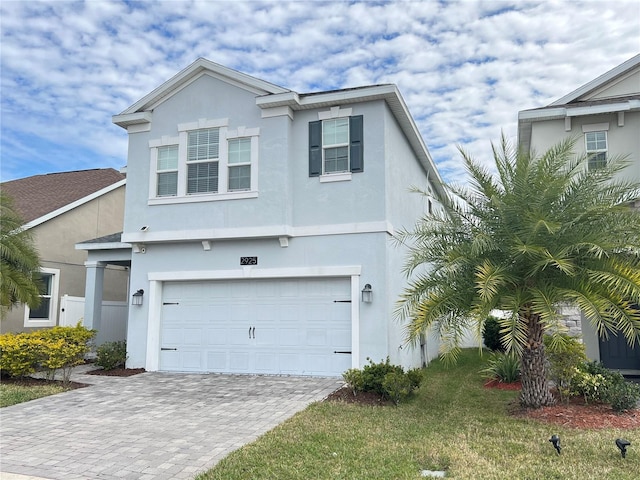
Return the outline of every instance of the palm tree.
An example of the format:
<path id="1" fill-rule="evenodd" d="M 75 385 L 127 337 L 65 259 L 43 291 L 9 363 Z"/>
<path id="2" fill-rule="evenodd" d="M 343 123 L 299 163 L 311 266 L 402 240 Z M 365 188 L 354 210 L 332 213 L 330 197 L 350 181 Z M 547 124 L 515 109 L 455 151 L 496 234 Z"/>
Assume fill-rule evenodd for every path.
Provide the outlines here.
<path id="1" fill-rule="evenodd" d="M 434 327 L 442 341 L 441 355 L 447 360 L 455 360 L 462 335 L 471 327 L 480 338 L 485 319 L 494 308 L 511 313 L 501 320 L 504 347 L 520 355 L 522 384 L 521 402 L 523 406 L 535 408 L 554 403 L 546 378 L 543 334 L 551 334 L 553 342 L 562 342 L 561 332 L 566 330 L 559 310 L 562 305 L 573 304 L 580 307 L 601 337 L 621 331 L 630 345 L 640 342 L 640 247 L 640 215 L 629 207 L 629 202 L 640 197 L 640 186 L 614 177 L 626 164 L 622 158 L 611 159 L 605 167 L 589 170 L 586 157 L 576 157 L 572 152 L 576 140 L 561 142 L 540 156 L 515 151 L 503 136 L 500 146 L 492 145 L 497 176 L 493 176 L 460 148 L 470 179 L 469 185 L 446 185 L 450 197 L 443 200 L 443 211 L 424 216 L 412 229 L 400 232 L 395 239 L 410 248 L 405 270 L 409 282 L 398 303 L 396 313 L 406 324 L 406 339 L 414 344 L 427 329 Z"/>
<path id="2" fill-rule="evenodd" d="M 5 192 L 0 192 L 0 312 L 2 316 L 17 303 L 26 303 L 31 308 L 36 308 L 40 302 L 38 276 L 40 265 L 38 254 L 29 231 L 22 229 L 24 223 L 14 207 L 11 199 Z"/>

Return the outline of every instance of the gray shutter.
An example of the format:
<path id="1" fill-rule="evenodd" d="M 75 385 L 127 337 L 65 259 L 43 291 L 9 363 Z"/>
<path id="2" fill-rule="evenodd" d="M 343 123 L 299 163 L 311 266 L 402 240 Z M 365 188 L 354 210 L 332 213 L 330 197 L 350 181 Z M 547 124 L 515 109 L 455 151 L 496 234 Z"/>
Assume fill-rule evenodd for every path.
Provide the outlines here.
<path id="1" fill-rule="evenodd" d="M 350 117 L 349 127 L 350 129 L 350 154 L 351 172 L 363 172 L 363 115 L 355 116 Z"/>
<path id="2" fill-rule="evenodd" d="M 309 177 L 320 176 L 322 172 L 322 128 L 321 121 L 309 122 Z"/>

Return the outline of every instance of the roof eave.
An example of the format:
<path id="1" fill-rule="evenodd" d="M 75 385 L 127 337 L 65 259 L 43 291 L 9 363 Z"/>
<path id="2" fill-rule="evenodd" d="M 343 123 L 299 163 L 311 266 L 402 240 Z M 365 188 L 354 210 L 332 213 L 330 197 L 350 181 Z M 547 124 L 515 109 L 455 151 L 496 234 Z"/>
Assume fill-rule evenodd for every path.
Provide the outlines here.
<path id="1" fill-rule="evenodd" d="M 548 106 L 555 106 L 568 104 L 593 91 L 627 71 L 640 65 L 640 53 L 621 64 L 596 78 L 552 103 Z"/>
<path id="2" fill-rule="evenodd" d="M 46 222 L 95 199 L 112 191 L 126 184 L 126 179 L 121 180 L 79 199 L 64 206 L 26 223 L 22 228 L 24 230 L 28 230 Z"/>
<path id="3" fill-rule="evenodd" d="M 279 94 L 288 92 L 288 90 L 265 81 L 223 66 L 203 58 L 198 58 L 196 61 L 165 82 L 115 117 L 120 117 L 125 115 L 145 111 L 149 105 L 156 104 L 159 100 L 179 89 L 183 85 L 202 73 L 208 71 L 218 76 L 226 78 L 236 83 L 255 90 L 259 90 L 267 94 Z M 114 123 L 121 125 L 114 120 Z"/>

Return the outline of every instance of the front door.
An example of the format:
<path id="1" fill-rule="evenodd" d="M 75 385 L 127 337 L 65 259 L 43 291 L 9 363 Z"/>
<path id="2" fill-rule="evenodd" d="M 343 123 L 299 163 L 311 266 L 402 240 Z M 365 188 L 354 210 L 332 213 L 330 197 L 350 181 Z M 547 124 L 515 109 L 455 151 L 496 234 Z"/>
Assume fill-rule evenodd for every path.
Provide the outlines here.
<path id="1" fill-rule="evenodd" d="M 633 348 L 628 343 L 622 332 L 615 335 L 612 334 L 607 340 L 600 339 L 600 360 L 605 367 L 618 370 L 640 370 L 640 348 L 636 343 Z"/>

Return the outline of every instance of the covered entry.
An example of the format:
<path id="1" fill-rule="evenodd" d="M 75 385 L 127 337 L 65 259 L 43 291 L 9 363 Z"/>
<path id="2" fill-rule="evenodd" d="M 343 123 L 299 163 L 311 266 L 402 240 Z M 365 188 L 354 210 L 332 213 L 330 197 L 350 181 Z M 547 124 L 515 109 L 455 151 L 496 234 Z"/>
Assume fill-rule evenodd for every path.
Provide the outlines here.
<path id="1" fill-rule="evenodd" d="M 352 366 L 352 334 L 351 277 L 322 277 L 316 278 L 227 279 L 223 280 L 163 281 L 162 293 L 159 347 L 159 371 L 310 375 L 319 376 L 338 376 Z"/>

